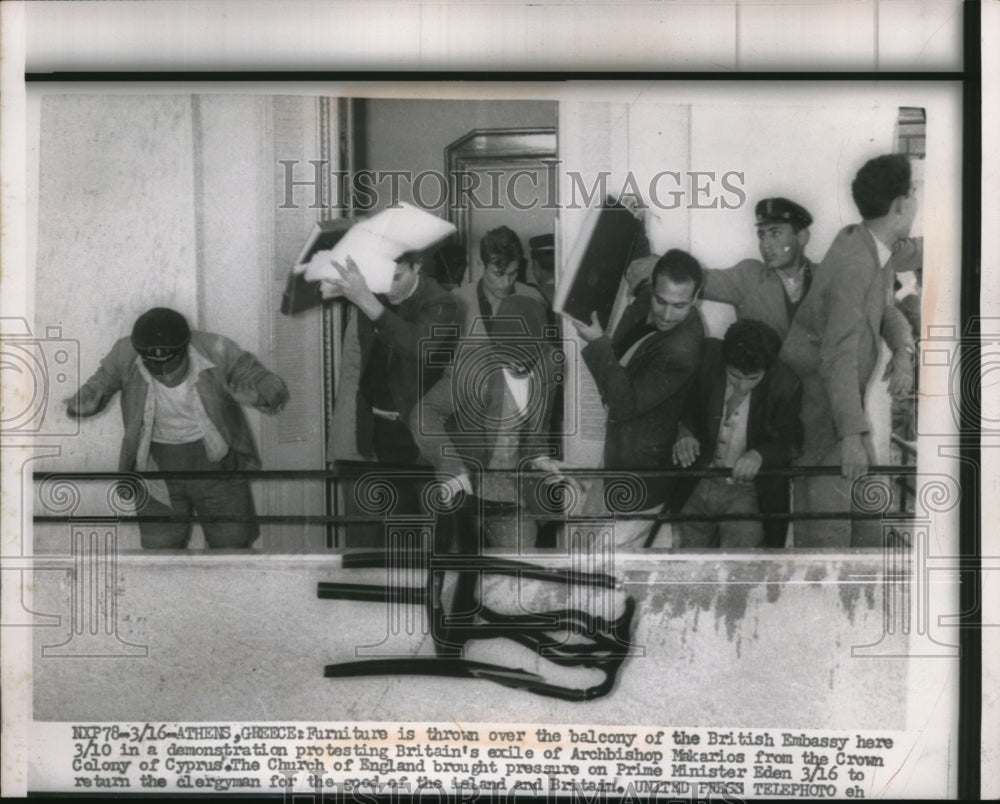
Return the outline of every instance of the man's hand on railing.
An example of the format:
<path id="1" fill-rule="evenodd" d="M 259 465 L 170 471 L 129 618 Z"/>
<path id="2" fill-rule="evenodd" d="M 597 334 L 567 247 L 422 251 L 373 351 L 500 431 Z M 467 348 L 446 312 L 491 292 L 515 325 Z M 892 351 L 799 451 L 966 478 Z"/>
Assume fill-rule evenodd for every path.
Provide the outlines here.
<path id="1" fill-rule="evenodd" d="M 762 463 L 762 456 L 755 450 L 750 450 L 740 457 L 735 464 L 732 471 L 732 477 L 735 482 L 742 483 L 753 481 L 761 467 Z"/>
<path id="2" fill-rule="evenodd" d="M 700 454 L 700 445 L 697 439 L 692 435 L 686 434 L 678 438 L 673 447 L 672 455 L 673 457 L 673 462 L 685 468 L 689 467 L 696 461 Z"/>
<path id="3" fill-rule="evenodd" d="M 841 475 L 852 482 L 867 472 L 871 462 L 868 448 L 862 434 L 856 434 L 845 437 L 841 442 Z"/>

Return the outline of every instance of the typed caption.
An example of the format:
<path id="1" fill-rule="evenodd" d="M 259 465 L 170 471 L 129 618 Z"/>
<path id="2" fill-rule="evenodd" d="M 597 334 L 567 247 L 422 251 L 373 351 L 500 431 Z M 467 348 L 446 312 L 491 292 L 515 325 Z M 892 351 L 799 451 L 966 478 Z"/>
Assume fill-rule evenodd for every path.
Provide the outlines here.
<path id="1" fill-rule="evenodd" d="M 335 724 L 80 723 L 47 725 L 45 773 L 37 773 L 32 789 L 98 793 L 111 790 L 137 792 L 312 793 L 330 801 L 350 801 L 386 794 L 457 796 L 466 801 L 533 796 L 576 797 L 590 801 L 627 796 L 675 798 L 876 798 L 902 766 L 913 739 L 904 732 L 835 732 L 794 729 L 568 726 L 351 723 Z M 52 747 L 58 747 L 59 764 L 52 761 Z"/>

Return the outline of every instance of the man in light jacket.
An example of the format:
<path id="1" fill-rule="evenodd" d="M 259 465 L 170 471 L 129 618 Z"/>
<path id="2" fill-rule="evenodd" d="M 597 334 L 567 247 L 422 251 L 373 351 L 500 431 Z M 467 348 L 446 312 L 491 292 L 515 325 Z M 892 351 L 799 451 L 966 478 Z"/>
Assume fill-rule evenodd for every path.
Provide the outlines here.
<path id="1" fill-rule="evenodd" d="M 279 413 L 290 396 L 284 382 L 231 340 L 221 335 L 191 330 L 182 314 L 168 308 L 152 308 L 137 319 L 130 336 L 117 341 L 96 372 L 66 404 L 69 415 L 88 418 L 102 410 L 119 390 L 124 429 L 118 471 L 227 471 L 260 469 L 260 459 L 241 405 L 250 405 L 266 413 Z M 155 480 L 148 485 L 149 496 L 138 514 L 156 516 L 231 517 L 236 521 L 202 522 L 202 527 L 208 548 L 248 548 L 260 535 L 248 480 L 237 478 Z M 148 549 L 174 549 L 187 547 L 192 528 L 190 522 L 140 522 L 141 545 Z"/>

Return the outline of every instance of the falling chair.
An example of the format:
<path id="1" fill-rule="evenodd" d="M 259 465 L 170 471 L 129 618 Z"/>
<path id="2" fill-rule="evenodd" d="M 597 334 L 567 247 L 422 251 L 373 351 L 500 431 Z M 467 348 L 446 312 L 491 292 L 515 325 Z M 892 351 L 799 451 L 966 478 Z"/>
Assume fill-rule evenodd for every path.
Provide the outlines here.
<path id="1" fill-rule="evenodd" d="M 424 587 L 410 587 L 328 582 L 318 583 L 318 598 L 426 606 L 435 655 L 360 660 L 327 665 L 323 674 L 329 679 L 373 675 L 419 675 L 488 680 L 501 685 L 563 700 L 588 701 L 611 693 L 624 660 L 634 652 L 629 640 L 635 609 L 635 599 L 627 595 L 621 614 L 611 619 L 573 608 L 560 608 L 545 612 L 505 613 L 484 603 L 484 582 L 494 576 L 509 576 L 581 589 L 619 590 L 621 583 L 611 575 L 545 567 L 526 562 L 481 555 L 429 555 L 423 551 L 371 552 L 344 554 L 344 569 L 381 567 L 402 568 L 428 567 Z M 584 686 L 563 685 L 540 673 L 495 663 L 474 661 L 465 657 L 472 645 L 500 639 L 508 640 L 531 651 L 542 662 L 551 663 L 556 674 L 560 668 L 595 670 L 601 680 Z M 454 574 L 453 590 L 448 606 L 444 602 L 445 573 Z"/>

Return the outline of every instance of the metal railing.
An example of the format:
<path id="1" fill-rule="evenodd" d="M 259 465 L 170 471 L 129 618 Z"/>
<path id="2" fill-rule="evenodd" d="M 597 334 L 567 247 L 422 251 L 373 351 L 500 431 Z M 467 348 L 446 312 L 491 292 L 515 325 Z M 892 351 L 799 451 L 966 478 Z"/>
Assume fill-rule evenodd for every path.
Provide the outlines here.
<path id="1" fill-rule="evenodd" d="M 35 484 L 82 481 L 115 481 L 138 493 L 137 484 L 152 480 L 233 479 L 276 481 L 322 481 L 336 485 L 380 474 L 388 481 L 403 474 L 411 481 L 425 476 L 427 483 L 438 482 L 441 476 L 428 466 L 385 465 L 365 462 L 343 462 L 324 470 L 185 471 L 120 472 L 65 472 L 43 471 L 32 473 Z M 739 514 L 733 513 L 687 515 L 676 513 L 653 513 L 624 510 L 609 512 L 615 519 L 666 522 L 841 520 L 873 520 L 907 516 L 906 504 L 915 491 L 910 483 L 918 471 L 914 465 L 873 465 L 863 478 L 894 477 L 902 484 L 897 510 L 891 511 L 884 503 L 876 510 Z M 232 522 L 298 526 L 382 524 L 386 516 L 378 514 L 268 514 L 249 517 L 196 515 L 134 515 L 36 514 L 33 518 L 34 523 L 57 523 L 83 519 L 96 523 L 169 522 L 173 523 Z M 494 476 L 512 475 L 524 478 L 567 478 L 584 480 L 613 478 L 619 480 L 726 478 L 732 470 L 724 468 L 621 470 L 574 468 L 555 476 L 550 472 L 535 470 L 490 470 Z M 839 476 L 840 466 L 801 466 L 759 470 L 758 477 Z M 562 521 L 591 520 L 596 517 L 550 512 L 538 513 L 520 510 L 515 514 L 497 516 L 502 519 L 519 518 L 526 521 Z"/>

